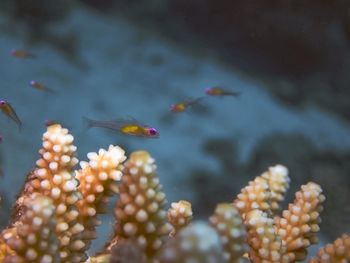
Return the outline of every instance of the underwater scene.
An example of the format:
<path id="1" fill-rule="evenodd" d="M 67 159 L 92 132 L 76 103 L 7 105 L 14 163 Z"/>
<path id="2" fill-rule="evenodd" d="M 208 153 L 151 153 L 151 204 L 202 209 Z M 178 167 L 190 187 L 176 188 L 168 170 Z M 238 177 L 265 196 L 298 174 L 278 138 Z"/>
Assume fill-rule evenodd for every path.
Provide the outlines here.
<path id="1" fill-rule="evenodd" d="M 0 262 L 11 263 L 39 262 L 44 263 L 62 262 L 119 263 L 195 263 L 276 262 L 345 263 L 350 261 L 350 1 L 251 0 L 247 1 L 179 0 L 0 0 L 0 9 Z"/>

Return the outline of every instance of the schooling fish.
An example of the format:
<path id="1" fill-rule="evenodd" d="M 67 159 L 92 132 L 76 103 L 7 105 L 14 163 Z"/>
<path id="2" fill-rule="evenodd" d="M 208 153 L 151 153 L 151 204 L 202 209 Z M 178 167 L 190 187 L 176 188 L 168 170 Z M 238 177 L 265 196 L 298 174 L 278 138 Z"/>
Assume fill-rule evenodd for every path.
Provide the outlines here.
<path id="1" fill-rule="evenodd" d="M 88 127 L 100 127 L 109 129 L 120 132 L 124 134 L 133 136 L 149 138 L 159 138 L 159 134 L 156 128 L 150 127 L 146 125 L 142 124 L 137 121 L 133 119 L 123 119 L 107 121 L 98 121 L 89 119 L 84 117 L 88 125 Z"/>
<path id="2" fill-rule="evenodd" d="M 200 100 L 203 98 L 190 98 L 184 101 L 180 102 L 170 105 L 170 111 L 175 113 L 187 111 L 188 107 L 193 106 L 200 103 Z"/>
<path id="3" fill-rule="evenodd" d="M 26 59 L 31 58 L 35 58 L 36 56 L 32 53 L 25 50 L 19 49 L 12 49 L 10 53 L 13 56 L 17 58 Z"/>
<path id="4" fill-rule="evenodd" d="M 29 82 L 30 86 L 39 90 L 42 91 L 53 93 L 54 91 L 51 89 L 47 87 L 43 84 L 40 82 L 33 80 Z"/>
<path id="5" fill-rule="evenodd" d="M 22 123 L 18 116 L 13 108 L 10 103 L 5 100 L 0 100 L 0 108 L 4 114 L 8 116 L 11 120 L 12 119 L 18 126 L 20 130 Z"/>
<path id="6" fill-rule="evenodd" d="M 206 94 L 212 96 L 232 96 L 236 97 L 240 95 L 240 92 L 232 91 L 225 90 L 219 87 L 214 87 L 210 88 L 207 88 L 205 91 Z"/>

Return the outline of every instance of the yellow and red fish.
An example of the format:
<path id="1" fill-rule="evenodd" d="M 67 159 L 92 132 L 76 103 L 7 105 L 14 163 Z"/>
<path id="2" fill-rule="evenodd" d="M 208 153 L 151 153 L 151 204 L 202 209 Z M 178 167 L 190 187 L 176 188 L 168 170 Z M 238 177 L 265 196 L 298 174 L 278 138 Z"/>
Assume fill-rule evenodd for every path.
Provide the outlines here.
<path id="1" fill-rule="evenodd" d="M 176 113 L 183 112 L 187 110 L 190 106 L 193 106 L 200 103 L 200 100 L 203 98 L 189 98 L 184 101 L 180 102 L 170 105 L 170 111 Z"/>
<path id="2" fill-rule="evenodd" d="M 105 128 L 120 132 L 120 133 L 133 136 L 149 138 L 159 138 L 159 133 L 156 128 L 145 125 L 133 119 L 123 119 L 107 121 L 101 121 L 93 120 L 83 117 L 86 121 L 89 128 L 92 127 L 98 127 Z"/>
<path id="3" fill-rule="evenodd" d="M 22 123 L 18 116 L 13 108 L 10 103 L 5 100 L 0 100 L 0 108 L 4 114 L 14 121 L 18 126 L 20 130 Z"/>
<path id="4" fill-rule="evenodd" d="M 33 80 L 29 82 L 30 86 L 39 90 L 42 91 L 53 93 L 54 91 L 51 89 L 47 87 L 43 84 L 40 82 Z"/>
<path id="5" fill-rule="evenodd" d="M 17 58 L 23 59 L 34 58 L 37 56 L 32 53 L 22 49 L 12 49 L 10 53 L 13 56 Z"/>
<path id="6" fill-rule="evenodd" d="M 206 94 L 212 96 L 231 96 L 238 97 L 240 94 L 240 92 L 225 90 L 219 87 L 213 87 L 211 88 L 207 88 L 205 91 Z"/>

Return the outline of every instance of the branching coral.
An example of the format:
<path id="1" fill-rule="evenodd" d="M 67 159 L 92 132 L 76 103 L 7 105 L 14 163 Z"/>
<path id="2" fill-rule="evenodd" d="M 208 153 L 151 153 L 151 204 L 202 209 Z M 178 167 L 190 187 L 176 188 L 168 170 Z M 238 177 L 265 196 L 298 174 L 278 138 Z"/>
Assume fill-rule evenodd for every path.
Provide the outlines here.
<path id="1" fill-rule="evenodd" d="M 210 222 L 220 236 L 221 241 L 224 247 L 223 257 L 225 261 L 231 263 L 240 262 L 244 253 L 248 251 L 248 247 L 246 243 L 246 233 L 241 217 L 236 208 L 229 203 L 218 204 L 213 215 L 209 219 Z"/>
<path id="2" fill-rule="evenodd" d="M 182 228 L 189 224 L 191 222 L 193 213 L 192 211 L 192 207 L 190 202 L 183 200 L 178 201 L 180 202 L 175 202 L 171 203 L 171 208 L 169 208 L 168 213 L 168 219 L 169 223 L 173 226 L 173 229 L 170 235 L 173 236 Z"/>
<path id="3" fill-rule="evenodd" d="M 18 200 L 16 204 L 17 208 L 16 216 L 20 215 L 23 208 L 23 200 L 28 196 L 40 194 L 52 198 L 55 209 L 55 213 L 57 222 L 56 231 L 57 236 L 60 242 L 60 253 L 61 259 L 67 261 L 78 261 L 74 259 L 79 253 L 82 243 L 79 239 L 75 239 L 74 236 L 77 232 L 76 220 L 79 213 L 75 205 L 81 195 L 77 190 L 78 181 L 73 176 L 73 168 L 78 161 L 74 156 L 76 148 L 73 144 L 73 136 L 69 134 L 67 129 L 63 128 L 58 124 L 48 126 L 47 132 L 43 136 L 43 147 L 38 151 L 41 157 L 36 163 L 36 168 L 30 173 Z M 16 218 L 14 218 L 14 225 L 16 222 Z"/>
<path id="4" fill-rule="evenodd" d="M 319 230 L 319 223 L 321 222 L 320 213 L 323 209 L 322 204 L 325 198 L 321 193 L 323 193 L 319 185 L 312 182 L 302 186 L 300 191 L 296 193 L 296 198 L 293 204 L 290 204 L 288 210 L 282 212 L 283 217 L 275 217 L 276 231 L 283 241 L 283 243 L 286 247 L 287 253 L 292 261 L 298 260 L 303 260 L 307 254 L 307 248 L 312 244 L 317 243 L 317 239 L 316 234 Z"/>
<path id="5" fill-rule="evenodd" d="M 339 239 L 335 240 L 333 244 L 329 244 L 319 250 L 316 257 L 312 258 L 309 262 L 310 263 L 331 263 L 336 262 L 343 263 L 350 262 L 350 235 L 343 234 Z"/>
<path id="6" fill-rule="evenodd" d="M 288 176 L 288 172 L 287 168 L 281 165 L 277 165 L 273 167 L 270 167 L 268 171 L 264 172 L 261 176 L 256 177 L 254 181 L 249 182 L 249 185 L 242 189 L 240 194 L 238 194 L 237 198 L 234 202 L 234 205 L 238 208 L 240 212 L 242 217 L 245 218 L 246 213 L 254 209 L 259 209 L 263 211 L 268 211 L 271 213 L 275 213 L 279 208 L 279 203 L 284 199 L 284 195 L 288 189 L 290 180 Z"/>
<path id="7" fill-rule="evenodd" d="M 321 188 L 316 184 L 311 182 L 302 186 L 300 191 L 296 193 L 296 198 L 293 204 L 289 205 L 288 210 L 283 211 L 282 217 L 277 216 L 273 219 L 273 215 L 278 207 L 278 203 L 282 200 L 290 181 L 288 177 L 286 168 L 280 165 L 274 167 L 270 167 L 269 171 L 258 177 L 242 190 L 234 204 L 239 210 L 248 229 L 248 243 L 251 247 L 249 254 L 252 262 L 260 262 L 264 260 L 268 260 L 272 262 L 291 262 L 303 260 L 306 256 L 308 247 L 317 242 L 315 234 L 319 231 L 320 213 L 323 209 L 322 204 L 325 198 L 322 194 Z M 261 189 L 266 189 L 263 193 Z"/>
<path id="8" fill-rule="evenodd" d="M 212 263 L 216 262 L 219 263 L 223 263 L 223 251 L 219 236 L 214 229 L 207 224 L 202 222 L 197 222 L 183 229 L 178 233 L 174 239 L 170 240 L 162 250 L 158 259 L 158 262 L 167 263 L 191 262 Z"/>
<path id="9" fill-rule="evenodd" d="M 287 249 L 283 246 L 281 238 L 275 234 L 275 229 L 273 223 L 273 219 L 268 217 L 267 213 L 257 209 L 249 211 L 246 215 L 245 224 L 247 228 L 248 232 L 248 236 L 247 241 L 250 247 L 249 253 L 249 257 L 252 262 L 289 262 L 287 258 L 284 255 Z"/>
<path id="10" fill-rule="evenodd" d="M 163 245 L 165 238 L 169 234 L 172 229 L 170 224 L 166 220 L 165 201 L 166 203 L 165 195 L 161 190 L 161 186 L 158 178 L 156 174 L 156 167 L 154 163 L 154 159 L 145 151 L 139 151 L 131 154 L 125 165 L 124 173 L 120 187 L 120 197 L 117 202 L 115 215 L 117 219 L 116 230 L 116 235 L 118 239 L 132 239 L 136 240 L 137 244 L 143 249 L 147 256 L 152 257 L 159 249 Z"/>
<path id="11" fill-rule="evenodd" d="M 81 262 L 116 263 L 186 263 L 190 262 L 227 263 L 251 261 L 255 263 L 280 262 L 284 263 L 305 260 L 308 247 L 317 242 L 322 204 L 325 199 L 320 186 L 311 182 L 304 184 L 296 194 L 295 200 L 279 217 L 280 204 L 289 185 L 288 169 L 281 165 L 271 167 L 244 187 L 232 203 L 219 204 L 207 222 L 191 222 L 192 218 L 191 204 L 187 201 L 172 203 L 171 208 L 166 212 L 166 196 L 162 191 L 153 158 L 146 151 L 138 151 L 131 154 L 127 160 L 122 149 L 112 145 L 106 150 L 100 149 L 98 153 L 88 153 L 89 162 L 80 162 L 81 169 L 73 170 L 77 160 L 74 156 L 77 148 L 72 144 L 73 138 L 67 130 L 57 124 L 49 126 L 43 137 L 43 148 L 39 151 L 40 157 L 35 168 L 30 173 L 17 201 L 11 224 L 0 235 L 0 262 L 32 262 L 48 263 L 55 262 Z M 107 199 L 114 194 L 118 195 L 115 211 L 116 220 L 115 233 L 103 252 L 96 256 L 88 258 L 87 253 L 91 239 L 95 238 L 95 227 L 100 223 L 96 215 L 105 212 Z M 323 262 L 350 262 L 350 239 L 348 235 L 344 235 L 333 243 L 320 250 L 315 258 L 311 259 L 310 263 Z"/>
<path id="12" fill-rule="evenodd" d="M 2 236 L 3 239 L 10 249 L 14 251 L 13 255 L 7 255 L 4 259 L 4 261 L 9 263 L 14 262 L 43 262 L 60 262 L 59 253 L 59 241 L 55 233 L 56 219 L 53 215 L 55 211 L 55 207 L 52 199 L 39 195 L 27 197 L 23 200 L 24 212 L 14 226 L 3 231 Z"/>
<path id="13" fill-rule="evenodd" d="M 118 192 L 117 182 L 121 179 L 122 173 L 122 163 L 126 158 L 123 150 L 119 147 L 110 145 L 108 150 L 100 149 L 98 153 L 99 154 L 92 152 L 88 154 L 89 162 L 80 162 L 81 170 L 76 172 L 76 179 L 78 179 L 80 183 L 78 189 L 82 195 L 82 199 L 78 200 L 76 204 L 79 214 L 77 220 L 79 228 L 83 230 L 80 236 L 84 243 L 85 251 L 89 246 L 90 240 L 95 238 L 95 227 L 100 224 L 96 216 L 96 215 L 105 211 L 105 206 L 108 200 L 108 197 Z"/>

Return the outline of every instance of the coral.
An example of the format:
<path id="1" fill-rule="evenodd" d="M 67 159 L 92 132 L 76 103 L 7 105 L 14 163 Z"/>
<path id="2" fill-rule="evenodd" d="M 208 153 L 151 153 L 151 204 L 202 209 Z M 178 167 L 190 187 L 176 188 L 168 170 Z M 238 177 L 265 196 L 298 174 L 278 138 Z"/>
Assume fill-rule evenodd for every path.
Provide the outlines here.
<path id="1" fill-rule="evenodd" d="M 283 217 L 275 217 L 276 228 L 276 232 L 282 239 L 287 249 L 287 252 L 292 261 L 297 260 L 303 260 L 307 254 L 306 248 L 313 244 L 317 243 L 317 239 L 316 234 L 319 230 L 319 223 L 321 222 L 320 213 L 323 209 L 322 204 L 325 198 L 322 194 L 322 190 L 319 185 L 311 182 L 302 186 L 300 191 L 296 193 L 296 197 L 294 203 L 289 205 L 288 210 L 282 212 Z"/>
<path id="2" fill-rule="evenodd" d="M 183 200 L 178 201 L 180 202 L 175 202 L 171 203 L 171 208 L 169 208 L 168 213 L 168 219 L 169 223 L 173 226 L 173 229 L 169 236 L 174 236 L 180 229 L 186 226 L 191 222 L 193 213 L 192 211 L 192 207 L 190 202 Z"/>
<path id="3" fill-rule="evenodd" d="M 279 208 L 279 202 L 283 201 L 284 195 L 288 189 L 290 180 L 288 176 L 288 172 L 287 168 L 281 165 L 275 165 L 277 166 L 270 167 L 268 171 L 264 172 L 261 176 L 256 177 L 254 181 L 249 182 L 249 185 L 242 189 L 240 194 L 238 194 L 237 198 L 234 202 L 234 204 L 239 210 L 243 218 L 245 218 L 246 213 L 254 209 L 259 209 L 263 211 L 268 211 L 274 214 Z"/>
<path id="4" fill-rule="evenodd" d="M 161 186 L 158 178 L 156 174 L 156 167 L 154 163 L 154 159 L 145 151 L 138 151 L 131 154 L 128 160 L 126 161 L 121 184 L 120 185 L 120 197 L 116 205 L 115 213 L 117 220 L 115 233 L 118 239 L 134 239 L 137 243 L 149 257 L 154 255 L 164 243 L 164 238 L 169 234 L 172 229 L 170 224 L 166 220 L 165 202 L 166 203 L 165 195 L 161 190 Z"/>
<path id="5" fill-rule="evenodd" d="M 268 217 L 267 213 L 257 209 L 254 209 L 246 214 L 245 224 L 247 227 L 248 232 L 248 236 L 247 241 L 250 247 L 249 256 L 252 262 L 289 262 L 287 258 L 281 256 L 285 254 L 286 250 L 282 243 L 281 238 L 275 234 L 273 219 Z"/>
<path id="6" fill-rule="evenodd" d="M 100 223 L 97 218 L 97 214 L 102 213 L 106 210 L 105 206 L 108 201 L 109 196 L 117 193 L 118 189 L 117 182 L 121 179 L 122 173 L 122 162 L 126 159 L 124 150 L 117 146 L 110 145 L 107 151 L 103 149 L 99 150 L 98 154 L 93 152 L 89 153 L 88 155 L 89 162 L 80 161 L 81 169 L 76 172 L 76 179 L 78 179 L 80 183 L 78 189 L 82 193 L 82 198 L 76 203 L 79 213 L 77 220 L 79 223 L 78 227 L 82 229 L 81 234 L 81 239 L 84 243 L 84 248 L 87 249 L 90 244 L 90 240 L 96 238 L 95 227 Z"/>
<path id="7" fill-rule="evenodd" d="M 38 151 L 41 157 L 36 163 L 36 167 L 29 175 L 25 184 L 22 192 L 16 203 L 17 211 L 16 215 L 20 215 L 23 205 L 23 199 L 27 196 L 40 194 L 52 198 L 54 204 L 57 223 L 56 229 L 56 233 L 60 243 L 60 255 L 62 260 L 68 261 L 73 260 L 76 255 L 80 259 L 78 255 L 82 245 L 81 240 L 75 239 L 74 235 L 78 234 L 77 231 L 76 220 L 79 213 L 75 205 L 74 205 L 81 196 L 77 189 L 78 182 L 73 175 L 73 167 L 77 164 L 78 160 L 74 156 L 77 148 L 72 144 L 74 139 L 72 135 L 68 133 L 68 129 L 62 128 L 60 124 L 55 124 L 48 127 L 46 132 L 43 136 L 42 148 Z M 13 218 L 14 225 L 17 218 Z"/>
<path id="8" fill-rule="evenodd" d="M 249 181 L 249 185 L 242 189 L 240 194 L 237 195 L 237 199 L 233 202 L 234 206 L 238 209 L 243 219 L 247 218 L 246 217 L 247 213 L 255 209 L 258 209 L 262 211 L 266 211 L 270 210 L 270 203 L 271 193 L 269 190 L 269 184 L 265 180 L 258 176 L 254 181 Z"/>
<path id="9" fill-rule="evenodd" d="M 256 178 L 261 178 L 265 180 L 268 183 L 271 196 L 270 197 L 270 208 L 272 213 L 275 214 L 280 208 L 278 204 L 284 200 L 284 196 L 289 187 L 290 179 L 288 176 L 288 169 L 285 167 L 281 165 L 277 165 L 275 166 L 271 167 L 270 166 L 268 171 L 264 172 L 261 176 Z"/>
<path id="10" fill-rule="evenodd" d="M 223 256 L 225 261 L 231 263 L 240 262 L 244 253 L 248 252 L 248 247 L 246 243 L 246 232 L 240 215 L 236 208 L 229 203 L 218 204 L 213 215 L 209 219 L 210 222 L 220 236 L 220 238 L 224 248 Z"/>
<path id="11" fill-rule="evenodd" d="M 114 246 L 111 251 L 110 258 L 110 263 L 126 263 L 131 262 L 146 263 L 147 261 L 145 254 L 144 254 L 142 249 L 137 243 L 135 240 L 124 240 L 120 242 L 119 241 L 118 246 Z"/>
<path id="12" fill-rule="evenodd" d="M 135 151 L 126 159 L 124 150 L 117 146 L 110 145 L 107 150 L 101 149 L 96 153 L 88 153 L 88 162 L 81 161 L 79 171 L 74 168 L 78 160 L 74 157 L 76 148 L 73 144 L 73 137 L 66 129 L 56 124 L 49 126 L 43 137 L 43 148 L 39 151 L 41 158 L 37 161 L 36 166 L 30 173 L 16 202 L 11 223 L 0 235 L 0 262 L 24 262 L 64 262 L 127 263 L 185 263 L 189 262 L 218 263 L 251 262 L 255 263 L 280 262 L 284 263 L 304 260 L 309 246 L 316 243 L 324 197 L 320 186 L 312 182 L 306 184 L 296 193 L 294 201 L 279 216 L 280 204 L 288 188 L 290 181 L 287 168 L 281 165 L 271 167 L 244 187 L 233 202 L 218 204 L 213 214 L 207 222 L 192 221 L 192 211 L 190 202 L 182 200 L 171 204 L 171 208 L 166 213 L 166 196 L 162 191 L 154 160 L 147 151 Z M 118 195 L 115 211 L 116 221 L 114 235 L 100 254 L 88 257 L 87 252 L 91 241 L 96 235 L 95 229 L 99 222 L 97 215 L 106 211 L 106 203 L 113 194 Z M 350 239 L 349 235 L 344 235 L 333 243 L 321 249 L 310 262 L 349 262 Z"/>
<path id="13" fill-rule="evenodd" d="M 248 243 L 251 248 L 249 253 L 250 257 L 253 262 L 260 262 L 263 260 L 268 260 L 272 262 L 291 262 L 304 260 L 307 254 L 307 247 L 317 242 L 315 234 L 319 231 L 320 213 L 323 209 L 322 204 L 325 198 L 322 194 L 322 189 L 316 184 L 311 182 L 302 186 L 300 191 L 296 193 L 296 197 L 294 203 L 289 205 L 288 210 L 283 211 L 282 217 L 276 216 L 273 220 L 273 216 L 279 207 L 278 202 L 282 201 L 290 180 L 287 174 L 287 169 L 280 165 L 268 168 L 270 170 L 255 178 L 247 187 L 243 188 L 237 199 L 234 201 L 234 205 L 239 209 L 244 222 L 248 229 Z"/>
<path id="14" fill-rule="evenodd" d="M 166 263 L 194 262 L 209 263 L 224 263 L 223 256 L 223 251 L 219 236 L 213 228 L 206 223 L 200 222 L 196 222 L 181 230 L 174 238 L 170 240 L 162 250 L 158 259 L 159 262 Z"/>
<path id="15" fill-rule="evenodd" d="M 14 225 L 14 226 L 3 231 L 2 236 L 4 241 L 15 253 L 12 255 L 8 255 L 5 257 L 3 262 L 19 262 L 60 262 L 59 251 L 59 241 L 55 232 L 56 219 L 53 215 L 55 211 L 55 207 L 51 198 L 39 195 L 32 195 L 31 197 L 27 197 L 23 200 L 23 204 L 25 207 L 25 211 L 20 218 Z"/>
<path id="16" fill-rule="evenodd" d="M 316 257 L 310 259 L 309 263 L 334 263 L 338 262 L 341 263 L 350 262 L 350 235 L 343 234 L 339 239 L 335 240 L 333 244 L 329 244 L 319 250 Z"/>

